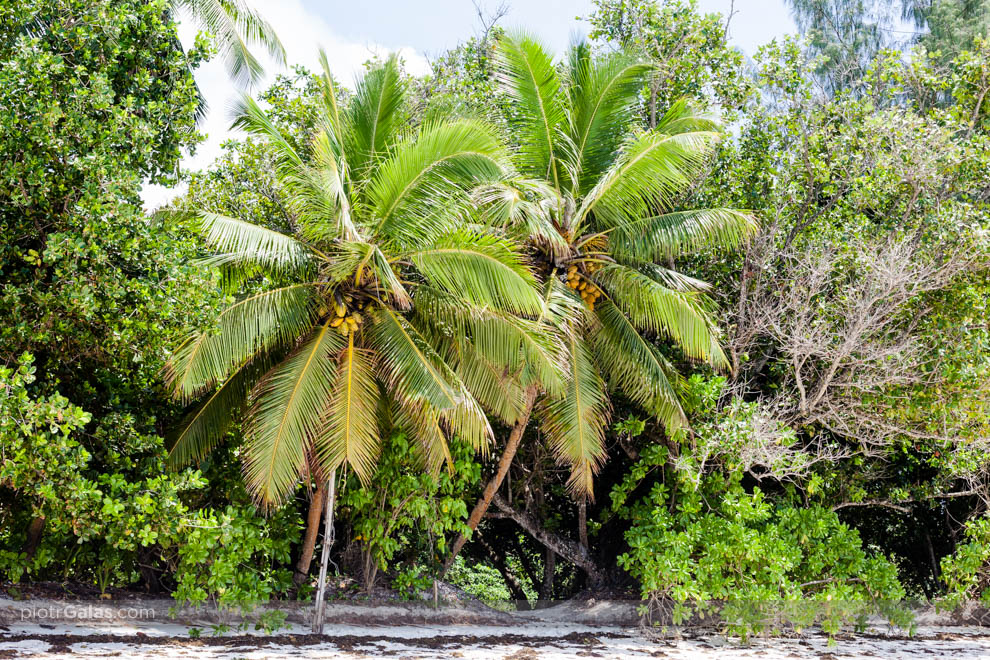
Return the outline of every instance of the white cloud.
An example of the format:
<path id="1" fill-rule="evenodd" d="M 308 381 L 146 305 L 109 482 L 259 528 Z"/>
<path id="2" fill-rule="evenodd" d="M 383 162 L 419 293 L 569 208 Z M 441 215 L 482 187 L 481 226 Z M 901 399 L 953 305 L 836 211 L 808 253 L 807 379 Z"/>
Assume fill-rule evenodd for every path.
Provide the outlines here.
<path id="1" fill-rule="evenodd" d="M 361 43 L 339 37 L 323 18 L 308 11 L 299 0 L 252 0 L 251 2 L 272 25 L 286 49 L 288 67 L 299 63 L 312 70 L 319 70 L 318 50 L 321 46 L 325 50 L 333 74 L 345 85 L 352 86 L 365 61 L 377 55 L 397 51 L 404 60 L 407 71 L 418 76 L 430 71 L 428 60 L 414 49 L 400 45 L 385 45 L 370 41 Z M 227 139 L 238 134 L 230 129 L 229 105 L 240 94 L 226 74 L 222 58 L 218 56 L 198 69 L 195 76 L 210 108 L 199 128 L 208 138 L 199 145 L 194 155 L 185 157 L 181 165 L 188 169 L 202 169 L 211 164 L 221 152 L 220 145 Z M 146 209 L 154 209 L 182 193 L 182 187 L 170 188 L 147 184 L 141 193 Z M 262 48 L 254 47 L 254 53 L 264 62 L 267 78 L 252 91 L 263 90 L 280 70 L 264 54 Z M 185 16 L 179 28 L 181 42 L 187 46 L 191 45 L 199 29 L 195 21 Z"/>

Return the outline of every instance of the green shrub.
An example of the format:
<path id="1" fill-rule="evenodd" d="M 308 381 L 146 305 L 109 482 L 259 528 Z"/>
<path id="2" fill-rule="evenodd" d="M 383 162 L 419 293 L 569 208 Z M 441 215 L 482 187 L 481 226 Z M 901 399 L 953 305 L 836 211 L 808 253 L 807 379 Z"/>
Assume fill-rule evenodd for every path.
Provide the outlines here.
<path id="1" fill-rule="evenodd" d="M 451 584 L 460 588 L 472 596 L 492 606 L 502 606 L 513 598 L 504 581 L 502 576 L 497 569 L 483 564 L 469 564 L 459 555 L 444 578 Z"/>
<path id="2" fill-rule="evenodd" d="M 643 596 L 656 608 L 668 608 L 676 625 L 696 616 L 719 615 L 729 631 L 745 636 L 785 625 L 800 627 L 818 624 L 832 636 L 847 622 L 863 624 L 868 613 L 881 613 L 896 625 L 910 626 L 910 617 L 897 603 L 905 596 L 894 565 L 884 557 L 866 553 L 857 532 L 841 522 L 833 511 L 815 504 L 805 505 L 783 492 L 771 496 L 758 486 L 743 486 L 754 444 L 794 443 L 793 433 L 769 431 L 760 421 L 757 407 L 741 404 L 715 410 L 721 383 L 693 378 L 688 386 L 695 405 L 694 437 L 680 431 L 674 438 L 674 452 L 662 444 L 646 448 L 626 479 L 612 493 L 613 509 L 632 521 L 625 537 L 631 549 L 617 559 L 619 564 L 640 582 Z M 799 454 L 776 450 L 767 461 L 792 475 L 802 463 Z M 652 472 L 660 476 L 645 497 L 629 502 L 633 490 Z"/>
<path id="3" fill-rule="evenodd" d="M 965 530 L 965 542 L 958 544 L 953 553 L 943 558 L 941 564 L 942 576 L 946 589 L 946 594 L 941 605 L 953 609 L 961 605 L 968 599 L 978 599 L 985 606 L 990 607 L 990 518 L 984 517 L 967 522 Z"/>
<path id="4" fill-rule="evenodd" d="M 469 445 L 455 441 L 450 443 L 451 468 L 434 475 L 422 469 L 414 457 L 416 452 L 405 435 L 397 433 L 385 442 L 376 473 L 370 483 L 362 485 L 355 480 L 349 482 L 343 490 L 339 502 L 341 516 L 349 521 L 354 540 L 360 543 L 362 560 L 361 570 L 366 591 L 373 587 L 378 571 L 388 570 L 399 555 L 408 563 L 415 563 L 427 569 L 428 574 L 433 575 L 440 566 L 448 536 L 466 531 L 467 508 L 461 494 L 480 481 L 480 465 L 474 461 L 474 453 Z"/>

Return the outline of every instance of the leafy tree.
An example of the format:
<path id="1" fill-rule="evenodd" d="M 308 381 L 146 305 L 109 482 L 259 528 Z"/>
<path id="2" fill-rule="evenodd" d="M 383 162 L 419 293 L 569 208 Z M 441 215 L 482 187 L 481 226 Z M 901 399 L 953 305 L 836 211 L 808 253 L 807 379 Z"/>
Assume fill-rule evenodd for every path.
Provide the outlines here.
<path id="1" fill-rule="evenodd" d="M 985 511 L 984 471 L 990 353 L 986 326 L 965 320 L 985 316 L 988 253 L 985 163 L 985 77 L 976 62 L 985 62 L 985 51 L 962 54 L 948 69 L 922 54 L 907 63 L 891 52 L 873 63 L 859 94 L 828 98 L 817 94 L 805 55 L 795 41 L 769 45 L 762 55 L 758 81 L 769 104 L 750 107 L 736 143 L 724 147 L 705 198 L 716 204 L 745 204 L 769 220 L 736 262 L 696 261 L 691 273 L 717 283 L 732 336 L 726 344 L 732 365 L 732 394 L 762 404 L 773 418 L 793 429 L 803 450 L 814 458 L 816 478 L 797 486 L 838 512 L 841 520 L 857 528 L 864 543 L 896 553 L 903 583 L 915 594 L 933 597 L 941 590 L 937 557 L 952 551 L 958 521 Z"/>
<path id="2" fill-rule="evenodd" d="M 25 394 L 37 403 L 61 397 L 88 413 L 86 424 L 45 452 L 37 435 L 3 438 L 12 453 L 16 442 L 26 453 L 6 466 L 18 475 L 16 488 L 5 478 L 0 496 L 4 551 L 35 556 L 33 577 L 45 570 L 73 571 L 84 580 L 110 569 L 115 581 L 131 582 L 140 556 L 152 564 L 151 545 L 137 542 L 135 519 L 143 516 L 156 533 L 172 514 L 159 507 L 195 481 L 187 474 L 162 476 L 162 432 L 176 412 L 162 388 L 160 371 L 179 330 L 207 313 L 217 301 L 214 287 L 190 261 L 196 252 L 189 233 L 176 223 L 154 226 L 143 215 L 140 197 L 141 182 L 171 183 L 183 150 L 196 145 L 195 118 L 197 95 L 191 72 L 203 59 L 207 49 L 203 40 L 183 54 L 165 2 L 58 1 L 0 3 L 0 146 L 0 235 L 0 318 L 0 364 L 15 365 L 29 352 L 35 374 Z M 66 477 L 65 489 L 51 489 L 52 474 Z"/>
<path id="3" fill-rule="evenodd" d="M 962 53 L 971 49 L 976 38 L 990 36 L 990 3 L 985 0 L 902 0 L 904 18 L 911 18 L 916 27 L 923 32 L 915 39 L 930 52 L 937 52 L 944 63 Z"/>
<path id="4" fill-rule="evenodd" d="M 671 267 L 672 258 L 703 246 L 733 247 L 756 229 L 753 217 L 731 209 L 677 210 L 677 197 L 691 184 L 717 135 L 712 120 L 694 113 L 686 102 L 675 103 L 650 131 L 635 131 L 632 120 L 651 67 L 622 52 L 595 59 L 587 43 L 574 46 L 562 74 L 544 47 L 528 36 L 504 37 L 499 48 L 499 75 L 514 106 L 510 119 L 518 178 L 483 190 L 478 197 L 492 207 L 491 223 L 532 247 L 531 258 L 541 273 L 548 310 L 547 321 L 562 331 L 567 374 L 560 388 L 543 379 L 544 397 L 536 404 L 541 383 L 526 372 L 513 386 L 526 388 L 497 471 L 468 520 L 469 527 L 476 528 L 506 473 L 534 409 L 543 434 L 559 460 L 572 467 L 569 488 L 582 498 L 593 493 L 593 477 L 602 462 L 609 409 L 609 386 L 660 419 L 672 432 L 686 422 L 678 400 L 679 375 L 673 364 L 643 333 L 669 340 L 689 358 L 720 367 L 726 364 L 709 311 L 704 283 L 681 275 Z"/>
<path id="5" fill-rule="evenodd" d="M 239 410 L 244 421 L 244 470 L 248 488 L 264 507 L 280 503 L 307 473 L 323 481 L 340 466 L 351 469 L 365 482 L 373 476 L 381 434 L 394 427 L 406 431 L 434 471 L 450 458 L 443 430 L 455 433 L 476 449 L 485 445 L 492 431 L 464 378 L 470 367 L 443 353 L 422 317 L 446 313 L 469 317 L 478 334 L 468 337 L 479 345 L 505 337 L 539 343 L 532 328 L 513 314 L 536 315 L 542 308 L 533 277 L 512 243 L 463 221 L 472 212 L 468 191 L 478 183 L 500 177 L 506 156 L 495 135 L 482 122 L 436 120 L 410 129 L 404 104 L 406 91 L 395 56 L 369 70 L 346 105 L 341 108 L 324 58 L 319 129 L 312 141 L 312 157 L 307 161 L 253 100 L 244 98 L 236 125 L 266 139 L 277 154 L 276 171 L 288 197 L 292 215 L 286 219 L 285 233 L 209 212 L 196 214 L 208 245 L 218 252 L 211 260 L 231 287 L 262 273 L 266 287 L 241 298 L 221 312 L 212 325 L 192 334 L 174 353 L 167 377 L 176 395 L 184 400 L 208 397 L 186 422 L 169 455 L 174 465 L 201 458 L 225 432 Z"/>
<path id="6" fill-rule="evenodd" d="M 817 72 L 829 93 L 861 87 L 875 58 L 885 49 L 905 51 L 918 43 L 944 64 L 973 47 L 974 38 L 987 36 L 990 25 L 990 4 L 984 0 L 789 0 L 795 20 L 802 34 L 806 36 L 811 55 L 817 59 Z"/>
<path id="7" fill-rule="evenodd" d="M 652 63 L 653 69 L 647 80 L 645 111 L 647 126 L 654 127 L 661 113 L 680 99 L 689 98 L 703 107 L 716 106 L 730 119 L 747 100 L 752 91 L 742 52 L 729 44 L 728 20 L 715 13 L 701 14 L 694 0 L 594 0 L 595 11 L 587 18 L 593 27 L 589 39 L 643 55 Z"/>

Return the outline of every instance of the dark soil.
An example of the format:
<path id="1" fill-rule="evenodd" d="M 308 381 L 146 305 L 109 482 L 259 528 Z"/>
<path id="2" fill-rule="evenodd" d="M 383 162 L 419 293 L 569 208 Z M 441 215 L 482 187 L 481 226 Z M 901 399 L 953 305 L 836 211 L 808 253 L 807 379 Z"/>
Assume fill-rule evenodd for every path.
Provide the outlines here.
<path id="1" fill-rule="evenodd" d="M 237 636 L 192 638 L 172 636 L 104 635 L 42 635 L 32 634 L 0 635 L 5 642 L 16 642 L 38 640 L 50 643 L 53 650 L 67 650 L 71 645 L 81 643 L 119 643 L 143 646 L 211 647 L 234 648 L 264 648 L 272 645 L 302 647 L 328 643 L 343 650 L 352 650 L 359 646 L 393 643 L 404 646 L 434 649 L 470 645 L 493 646 L 517 645 L 534 648 L 546 646 L 550 643 L 562 643 L 585 646 L 590 649 L 605 648 L 598 637 L 621 637 L 621 635 L 576 633 L 572 633 L 552 639 L 515 634 L 478 636 L 466 635 L 451 635 L 415 638 L 379 636 L 331 635 L 302 634 L 267 637 L 244 635 Z"/>

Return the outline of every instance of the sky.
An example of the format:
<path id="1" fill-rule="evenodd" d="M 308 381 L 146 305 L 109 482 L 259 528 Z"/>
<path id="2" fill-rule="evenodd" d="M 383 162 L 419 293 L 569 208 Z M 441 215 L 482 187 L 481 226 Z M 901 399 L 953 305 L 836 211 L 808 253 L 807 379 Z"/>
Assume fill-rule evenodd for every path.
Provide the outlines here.
<path id="1" fill-rule="evenodd" d="M 409 72 L 416 74 L 428 73 L 430 59 L 476 33 L 480 25 L 474 5 L 471 0 L 248 0 L 273 26 L 286 48 L 288 65 L 299 64 L 318 70 L 317 51 L 321 46 L 326 50 L 332 71 L 346 86 L 352 84 L 363 63 L 373 55 L 399 51 Z M 499 24 L 507 28 L 523 28 L 537 35 L 560 54 L 575 36 L 584 36 L 590 29 L 587 22 L 579 19 L 591 13 L 592 0 L 505 0 L 510 10 Z M 751 57 L 759 46 L 796 28 L 782 0 L 698 0 L 701 10 L 725 15 L 734 10 L 730 26 L 730 41 Z M 210 108 L 199 128 L 208 138 L 183 160 L 182 168 L 196 170 L 206 168 L 220 155 L 222 141 L 238 135 L 231 129 L 228 108 L 239 92 L 227 76 L 221 58 L 216 58 L 196 71 L 196 78 Z M 184 187 L 169 189 L 148 184 L 141 195 L 149 211 L 182 193 Z M 190 47 L 199 27 L 187 16 L 180 23 L 180 39 Z M 261 57 L 266 64 L 267 79 L 251 91 L 263 90 L 280 69 Z M 494 10 L 500 0 L 478 0 L 484 10 Z"/>

